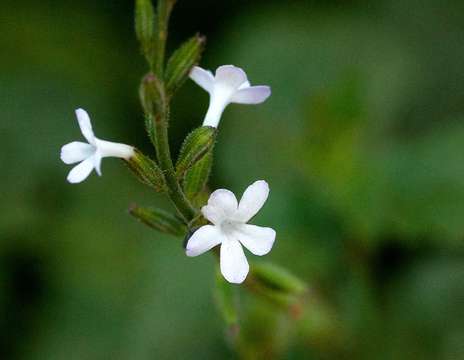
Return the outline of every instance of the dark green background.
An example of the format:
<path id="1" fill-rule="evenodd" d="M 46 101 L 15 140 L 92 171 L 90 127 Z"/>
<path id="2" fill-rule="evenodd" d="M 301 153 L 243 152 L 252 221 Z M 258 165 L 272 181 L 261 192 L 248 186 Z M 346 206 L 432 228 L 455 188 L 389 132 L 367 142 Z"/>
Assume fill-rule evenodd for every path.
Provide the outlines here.
<path id="1" fill-rule="evenodd" d="M 297 322 L 274 307 L 252 300 L 239 288 L 242 332 L 235 352 L 225 336 L 223 323 L 213 304 L 214 257 L 206 255 L 193 259 L 185 257 L 180 240 L 161 235 L 134 221 L 126 212 L 130 202 L 170 208 L 166 201 L 138 183 L 118 160 L 105 159 L 102 179 L 93 174 L 83 184 L 71 185 L 64 181 L 70 168 L 59 161 L 59 147 L 81 137 L 73 111 L 80 106 L 90 112 L 96 134 L 101 138 L 133 144 L 151 154 L 137 97 L 138 81 L 146 70 L 133 33 L 133 4 L 129 1 L 3 1 L 0 7 L 0 162 L 1 166 L 0 227 L 0 356 L 5 359 L 193 359 L 247 358 L 314 359 L 464 359 L 464 160 L 464 2 L 448 0 L 320 1 L 179 1 L 172 18 L 169 50 L 198 30 L 209 38 L 201 66 L 212 69 L 225 63 L 244 67 L 253 84 L 270 84 L 274 93 L 263 106 L 229 106 L 221 121 L 211 188 L 225 187 L 239 194 L 254 180 L 267 179 L 272 194 L 255 223 L 275 227 L 278 239 L 268 259 L 287 267 L 307 281 L 316 301 L 308 300 L 309 316 Z M 189 81 L 175 100 L 172 109 L 171 140 L 174 153 L 189 129 L 200 125 L 207 106 L 207 93 Z"/>

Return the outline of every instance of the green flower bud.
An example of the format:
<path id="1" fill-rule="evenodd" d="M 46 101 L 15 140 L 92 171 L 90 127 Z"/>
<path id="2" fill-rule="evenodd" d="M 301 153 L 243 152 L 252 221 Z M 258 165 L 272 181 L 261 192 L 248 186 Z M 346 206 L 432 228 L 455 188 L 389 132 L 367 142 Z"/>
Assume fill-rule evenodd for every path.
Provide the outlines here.
<path id="1" fill-rule="evenodd" d="M 156 44 L 155 27 L 156 17 L 154 9 L 151 0 L 136 0 L 135 17 L 135 29 L 137 37 L 141 45 L 142 52 L 150 66 L 152 66 L 154 61 L 154 55 L 156 48 Z"/>
<path id="2" fill-rule="evenodd" d="M 176 165 L 176 173 L 179 178 L 182 178 L 187 170 L 188 170 L 204 157 L 214 145 L 217 132 L 215 128 L 211 127 L 199 127 L 190 133 L 185 139 L 181 148 L 179 156 Z"/>
<path id="3" fill-rule="evenodd" d="M 299 295 L 307 290 L 305 283 L 285 269 L 270 263 L 258 263 L 253 266 L 252 273 L 255 280 L 263 287 L 282 294 L 295 295 Z"/>
<path id="4" fill-rule="evenodd" d="M 171 56 L 167 64 L 165 75 L 167 93 L 171 95 L 183 84 L 188 77 L 191 69 L 194 65 L 198 64 L 202 52 L 204 48 L 205 38 L 197 34 L 181 45 Z"/>
<path id="5" fill-rule="evenodd" d="M 163 88 L 158 78 L 152 73 L 148 73 L 142 80 L 139 90 L 139 95 L 142 106 L 144 110 L 147 115 L 155 116 L 163 107 L 164 101 L 164 97 Z"/>
<path id="6" fill-rule="evenodd" d="M 178 217 L 163 210 L 155 208 L 141 207 L 134 204 L 130 207 L 129 211 L 131 215 L 132 215 L 145 224 L 154 229 L 164 233 L 176 236 L 182 236 L 187 230 L 186 226 Z"/>
<path id="7" fill-rule="evenodd" d="M 129 158 L 125 160 L 128 166 L 139 180 L 143 183 L 154 188 L 157 192 L 166 192 L 166 186 L 164 177 L 163 173 L 156 163 L 148 157 L 143 154 L 138 150 L 134 148 L 134 154 Z"/>
<path id="8" fill-rule="evenodd" d="M 205 187 L 209 177 L 211 171 L 213 160 L 213 155 L 212 148 L 202 157 L 203 158 L 195 163 L 190 169 L 186 171 L 183 182 L 183 187 L 185 194 L 189 200 L 196 204 L 197 204 L 196 199 Z"/>

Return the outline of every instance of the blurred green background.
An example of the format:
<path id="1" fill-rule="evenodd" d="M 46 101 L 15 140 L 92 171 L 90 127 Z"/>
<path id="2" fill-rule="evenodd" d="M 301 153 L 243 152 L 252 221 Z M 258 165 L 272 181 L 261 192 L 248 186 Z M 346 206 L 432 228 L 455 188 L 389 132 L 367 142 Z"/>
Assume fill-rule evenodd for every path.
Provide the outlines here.
<path id="1" fill-rule="evenodd" d="M 81 138 L 73 110 L 81 106 L 90 112 L 97 137 L 133 144 L 152 154 L 143 126 L 142 112 L 137 99 L 138 82 L 146 70 L 133 33 L 133 5 L 131 1 L 3 1 L 0 7 L 0 133 L 1 149 L 0 288 L 0 358 L 7 359 L 215 359 L 227 358 L 274 359 L 464 359 L 464 2 L 456 0 L 308 1 L 178 1 L 171 22 L 170 50 L 198 30 L 209 38 L 201 66 L 212 69 L 225 63 L 244 67 L 253 84 L 271 84 L 274 95 L 262 106 L 229 106 L 222 120 L 210 188 L 224 187 L 240 194 L 249 183 L 262 178 L 270 182 L 271 196 L 255 223 L 275 227 L 279 237 L 268 259 L 287 267 L 309 284 L 308 315 L 298 320 L 274 307 L 251 298 L 239 288 L 242 332 L 233 347 L 212 299 L 215 258 L 205 255 L 194 259 L 185 257 L 180 240 L 159 234 L 133 220 L 126 212 L 130 202 L 169 208 L 169 203 L 138 183 L 118 160 L 105 160 L 102 179 L 93 174 L 83 184 L 71 185 L 64 181 L 70 168 L 58 159 L 61 145 Z M 207 93 L 189 81 L 176 98 L 172 107 L 171 144 L 175 153 L 189 129 L 200 125 L 208 104 Z"/>

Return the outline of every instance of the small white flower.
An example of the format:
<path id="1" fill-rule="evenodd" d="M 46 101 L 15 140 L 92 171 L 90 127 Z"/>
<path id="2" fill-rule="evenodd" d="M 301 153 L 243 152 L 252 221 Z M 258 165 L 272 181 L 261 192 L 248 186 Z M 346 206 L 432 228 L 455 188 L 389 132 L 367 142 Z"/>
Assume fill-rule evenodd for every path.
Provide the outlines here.
<path id="1" fill-rule="evenodd" d="M 67 144 L 62 147 L 60 156 L 62 161 L 67 164 L 80 163 L 73 168 L 68 175 L 67 180 L 71 183 L 78 183 L 86 179 L 93 169 L 101 176 L 101 159 L 105 157 L 116 157 L 125 159 L 129 159 L 134 153 L 134 147 L 124 144 L 111 142 L 99 139 L 94 135 L 89 116 L 85 110 L 81 109 L 75 111 L 81 132 L 89 143 L 75 141 Z"/>
<path id="2" fill-rule="evenodd" d="M 271 91 L 269 86 L 251 86 L 246 74 L 241 68 L 230 65 L 224 65 L 217 68 L 215 76 L 209 71 L 196 66 L 192 70 L 189 77 L 196 83 L 210 94 L 210 102 L 208 110 L 202 126 L 208 126 L 217 127 L 223 112 L 227 105 L 231 103 L 248 104 L 258 104 L 263 102 L 270 96 Z"/>
<path id="3" fill-rule="evenodd" d="M 239 203 L 231 191 L 224 189 L 220 189 L 213 192 L 208 200 L 208 204 L 202 207 L 201 212 L 212 224 L 203 226 L 196 230 L 189 239 L 186 248 L 186 254 L 191 257 L 199 255 L 209 250 L 215 246 L 221 244 L 220 253 L 220 264 L 221 272 L 227 281 L 234 283 L 243 283 L 249 271 L 249 266 L 243 250 L 242 245 L 255 255 L 261 256 L 266 254 L 271 250 L 277 233 L 271 228 L 252 225 L 247 223 L 261 208 L 267 199 L 269 192 L 269 187 L 266 181 L 262 180 L 255 182 L 246 189 Z"/>

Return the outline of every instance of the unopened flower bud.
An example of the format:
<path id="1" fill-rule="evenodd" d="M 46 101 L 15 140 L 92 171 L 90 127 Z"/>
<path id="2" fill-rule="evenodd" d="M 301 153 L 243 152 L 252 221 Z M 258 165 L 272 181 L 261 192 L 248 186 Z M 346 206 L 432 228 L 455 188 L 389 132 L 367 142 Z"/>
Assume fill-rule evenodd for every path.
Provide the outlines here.
<path id="1" fill-rule="evenodd" d="M 155 20 L 156 18 L 154 9 L 151 0 L 136 0 L 135 15 L 135 29 L 137 37 L 140 43 L 142 52 L 146 58 L 149 63 L 152 64 L 154 60 L 154 53 L 156 45 L 155 26 Z"/>
<path id="2" fill-rule="evenodd" d="M 188 40 L 177 49 L 170 58 L 166 67 L 165 79 L 167 92 L 170 94 L 174 93 L 188 78 L 190 72 L 193 66 L 197 64 L 204 48 L 205 38 L 197 34 Z"/>
<path id="3" fill-rule="evenodd" d="M 164 99 L 164 95 L 162 91 L 162 87 L 158 78 L 152 73 L 148 73 L 142 80 L 139 91 L 140 100 L 143 108 L 146 114 L 154 116 L 163 106 Z"/>
<path id="4" fill-rule="evenodd" d="M 202 126 L 191 132 L 185 139 L 181 148 L 179 156 L 176 165 L 176 173 L 179 178 L 183 177 L 186 171 L 196 164 L 199 161 L 213 148 L 217 132 L 215 128 L 207 126 Z"/>
<path id="5" fill-rule="evenodd" d="M 160 209 L 149 207 L 140 207 L 134 204 L 130 207 L 129 211 L 131 215 L 132 215 L 145 224 L 158 231 L 176 236 L 182 236 L 186 232 L 186 227 L 180 219 L 174 215 Z"/>
<path id="6" fill-rule="evenodd" d="M 139 180 L 143 183 L 154 188 L 157 192 L 164 192 L 166 189 L 165 181 L 163 173 L 156 163 L 148 157 L 143 154 L 138 150 L 134 149 L 133 155 L 129 158 L 125 160 L 128 166 Z"/>
<path id="7" fill-rule="evenodd" d="M 253 266 L 252 272 L 255 280 L 259 282 L 262 287 L 268 288 L 283 294 L 294 295 L 299 295 L 307 290 L 305 283 L 285 269 L 282 268 L 270 263 L 258 263 Z"/>

